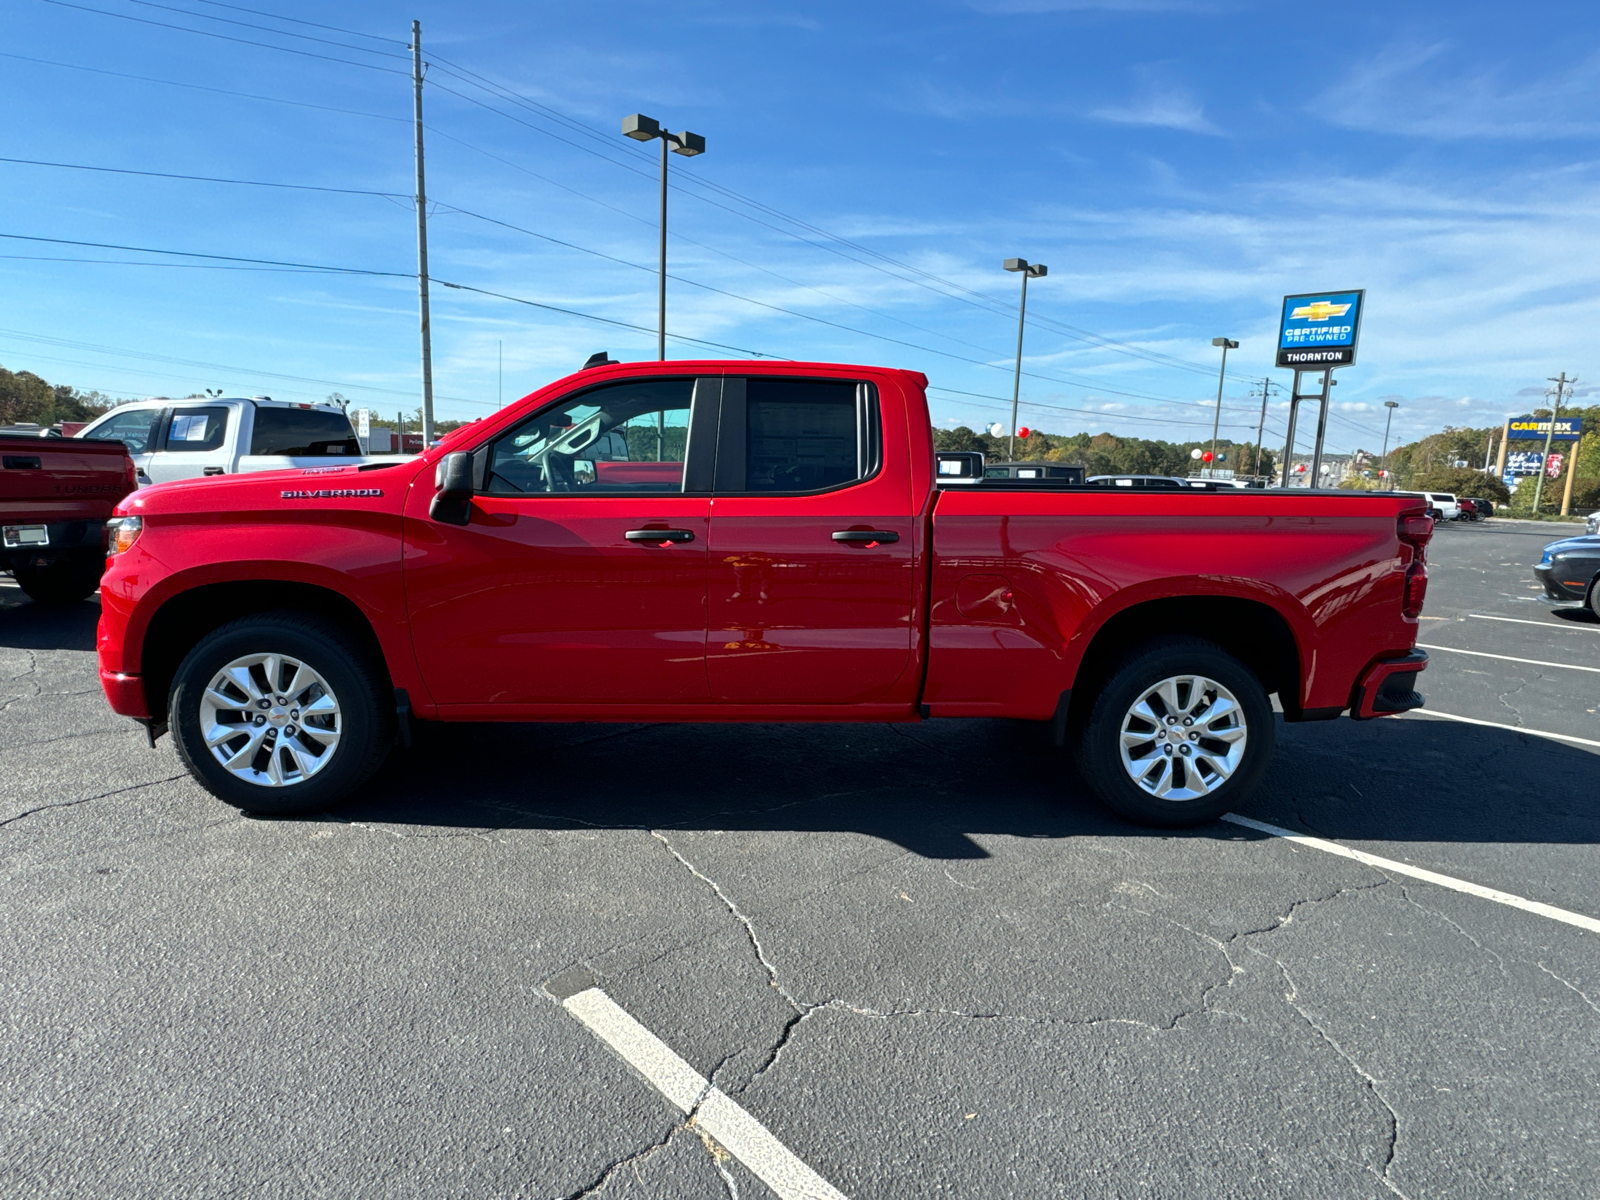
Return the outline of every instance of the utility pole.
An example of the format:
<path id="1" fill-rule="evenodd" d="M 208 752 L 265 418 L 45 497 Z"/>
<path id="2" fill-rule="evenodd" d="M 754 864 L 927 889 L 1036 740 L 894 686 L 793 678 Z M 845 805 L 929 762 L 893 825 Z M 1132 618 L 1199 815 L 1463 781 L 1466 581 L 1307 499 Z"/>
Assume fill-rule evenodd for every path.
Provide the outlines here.
<path id="1" fill-rule="evenodd" d="M 432 443 L 434 434 L 433 394 L 426 215 L 427 209 L 425 185 L 422 98 L 423 74 L 420 50 L 420 21 L 413 20 L 412 33 L 415 141 L 417 238 L 423 397 L 422 410 L 422 431 L 424 450 Z"/>
<path id="2" fill-rule="evenodd" d="M 1264 425 L 1268 402 L 1268 398 L 1271 381 L 1269 376 L 1263 380 L 1262 402 L 1255 455 L 1252 465 L 1252 475 L 1262 475 L 1261 468 L 1262 441 L 1264 433 Z"/>
<path id="3" fill-rule="evenodd" d="M 1536 487 L 1533 510 L 1536 517 L 1539 513 L 1542 501 L 1542 491 L 1546 475 L 1556 422 L 1564 392 L 1569 384 L 1576 385 L 1576 376 L 1569 382 L 1563 370 L 1558 378 L 1552 376 L 1548 381 L 1557 385 L 1554 391 L 1554 400 Z"/>

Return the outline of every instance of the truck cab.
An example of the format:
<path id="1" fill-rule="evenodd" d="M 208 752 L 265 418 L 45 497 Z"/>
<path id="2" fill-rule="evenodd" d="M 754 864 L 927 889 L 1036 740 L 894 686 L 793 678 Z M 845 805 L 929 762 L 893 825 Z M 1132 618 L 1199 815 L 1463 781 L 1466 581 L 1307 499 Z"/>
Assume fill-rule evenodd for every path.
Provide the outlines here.
<path id="1" fill-rule="evenodd" d="M 208 476 L 296 468 L 358 464 L 365 461 L 345 410 L 333 404 L 283 402 L 262 396 L 249 398 L 227 397 L 176 400 L 159 398 L 119 406 L 74 435 L 87 440 L 118 440 L 129 446 L 141 485 Z"/>

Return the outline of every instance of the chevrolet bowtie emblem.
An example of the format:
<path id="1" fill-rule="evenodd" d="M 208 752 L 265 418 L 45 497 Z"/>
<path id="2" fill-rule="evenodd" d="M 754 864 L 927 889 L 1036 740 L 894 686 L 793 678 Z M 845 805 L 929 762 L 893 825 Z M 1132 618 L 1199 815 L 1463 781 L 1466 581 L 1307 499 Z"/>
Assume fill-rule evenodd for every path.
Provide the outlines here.
<path id="1" fill-rule="evenodd" d="M 1341 317 L 1347 313 L 1351 307 L 1350 303 L 1336 304 L 1321 300 L 1311 304 L 1298 307 L 1292 310 L 1291 319 L 1308 319 L 1314 321 L 1325 321 L 1333 317 Z"/>

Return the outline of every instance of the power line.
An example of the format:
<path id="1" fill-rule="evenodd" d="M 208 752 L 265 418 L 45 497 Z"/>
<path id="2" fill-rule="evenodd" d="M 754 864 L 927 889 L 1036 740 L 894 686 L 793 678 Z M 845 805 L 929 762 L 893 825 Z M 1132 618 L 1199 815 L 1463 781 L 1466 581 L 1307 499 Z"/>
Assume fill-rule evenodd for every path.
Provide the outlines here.
<path id="1" fill-rule="evenodd" d="M 187 181 L 321 192 L 398 199 L 412 199 L 408 194 L 359 189 L 267 181 L 235 179 L 176 173 L 4 157 L 0 157 L 0 162 L 26 165 Z"/>
<path id="2" fill-rule="evenodd" d="M 0 57 L 137 81 L 194 90 L 223 95 L 340 114 L 407 123 L 410 119 L 386 114 L 372 113 L 272 96 L 241 92 L 182 81 L 169 80 L 121 72 L 74 63 L 67 63 L 4 52 L 0 52 Z"/>
<path id="3" fill-rule="evenodd" d="M 404 57 L 393 51 L 378 50 L 351 44 L 256 24 L 159 3 L 154 0 L 125 0 L 125 2 L 142 6 L 269 33 L 279 36 L 289 37 L 361 52 L 396 57 Z"/>
<path id="4" fill-rule="evenodd" d="M 414 272 L 399 272 L 350 267 L 301 263 L 246 257 L 162 249 L 7 233 L 0 233 L 0 238 L 54 244 L 203 259 L 278 267 L 289 267 L 333 274 L 346 274 L 409 279 L 417 278 Z"/>
<path id="5" fill-rule="evenodd" d="M 408 74 L 397 69 L 377 64 L 339 58 L 310 51 L 275 45 L 206 30 L 200 30 L 189 27 L 132 15 L 94 8 L 64 0 L 42 0 L 43 3 L 153 26 L 181 31 L 240 44 L 255 46 L 322 60 L 389 73 Z"/>
<path id="6" fill-rule="evenodd" d="M 265 11 L 232 4 L 224 3 L 220 0 L 194 0 L 194 2 L 236 11 L 244 12 L 277 20 L 342 33 L 351 36 L 363 37 L 404 47 L 410 44 L 399 39 L 336 27 Z"/>

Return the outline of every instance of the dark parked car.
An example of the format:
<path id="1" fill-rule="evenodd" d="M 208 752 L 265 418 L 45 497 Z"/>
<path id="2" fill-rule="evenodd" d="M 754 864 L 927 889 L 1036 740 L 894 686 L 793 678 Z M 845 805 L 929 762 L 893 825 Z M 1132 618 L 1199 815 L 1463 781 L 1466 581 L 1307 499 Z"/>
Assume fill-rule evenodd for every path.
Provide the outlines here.
<path id="1" fill-rule="evenodd" d="M 1586 603 L 1595 616 L 1600 617 L 1600 536 L 1585 535 L 1561 540 L 1545 546 L 1540 564 L 1534 566 L 1534 574 L 1550 599 L 1564 603 Z"/>
<path id="2" fill-rule="evenodd" d="M 1463 498 L 1458 501 L 1462 518 L 1473 520 L 1483 519 L 1492 516 L 1494 511 L 1493 502 L 1480 498 Z"/>

